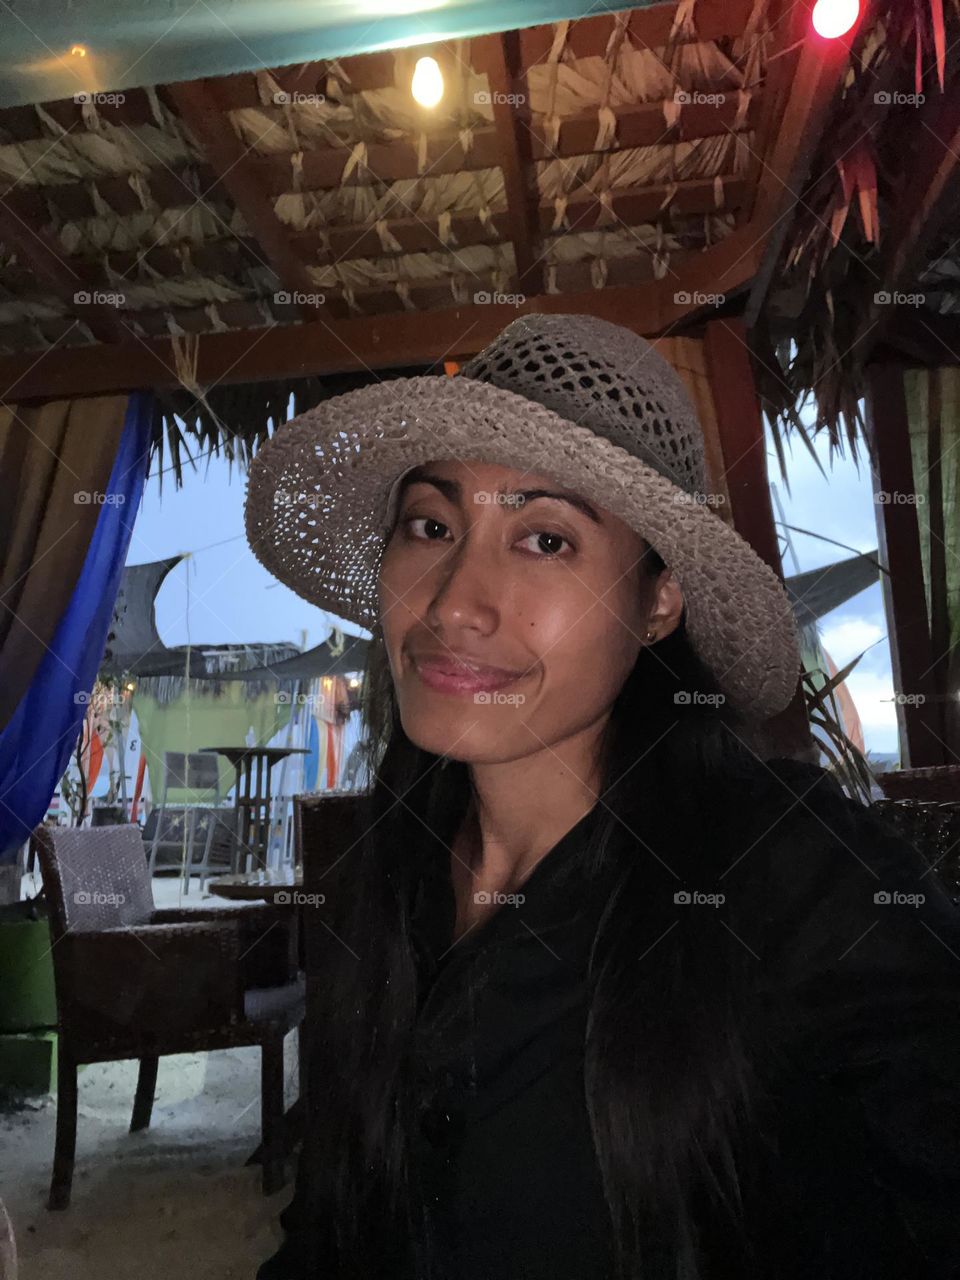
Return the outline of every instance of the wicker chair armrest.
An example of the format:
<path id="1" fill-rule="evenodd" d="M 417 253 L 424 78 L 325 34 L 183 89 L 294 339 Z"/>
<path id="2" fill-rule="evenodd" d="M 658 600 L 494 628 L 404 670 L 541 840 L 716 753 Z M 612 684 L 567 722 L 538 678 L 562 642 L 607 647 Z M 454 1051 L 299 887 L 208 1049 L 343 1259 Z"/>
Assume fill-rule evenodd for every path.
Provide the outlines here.
<path id="1" fill-rule="evenodd" d="M 295 978 L 298 970 L 297 914 L 288 908 L 265 903 L 238 907 L 185 909 L 173 908 L 156 909 L 150 916 L 150 924 L 189 922 L 199 920 L 230 921 L 239 932 L 239 950 L 242 982 L 245 989 L 284 985 Z"/>
<path id="2" fill-rule="evenodd" d="M 63 937 L 60 973 L 65 976 L 61 1016 L 67 1030 L 74 1029 L 84 1040 L 138 1036 L 159 1044 L 175 1036 L 230 1026 L 243 1018 L 243 987 L 240 958 L 240 936 L 234 922 L 201 921 L 164 924 L 142 924 L 132 927 L 68 934 Z"/>

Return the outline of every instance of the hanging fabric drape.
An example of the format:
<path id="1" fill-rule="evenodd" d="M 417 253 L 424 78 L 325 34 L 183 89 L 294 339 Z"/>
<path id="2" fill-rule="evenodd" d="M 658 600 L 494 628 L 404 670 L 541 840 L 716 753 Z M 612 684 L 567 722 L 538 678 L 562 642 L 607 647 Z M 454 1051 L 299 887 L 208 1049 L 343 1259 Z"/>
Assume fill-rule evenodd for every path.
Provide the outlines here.
<path id="1" fill-rule="evenodd" d="M 124 428 L 127 396 L 55 401 L 32 407 L 0 405 L 0 465 L 5 497 L 0 507 L 0 730 L 6 725 L 24 690 L 30 685 L 71 597 L 90 547 Z"/>
<path id="2" fill-rule="evenodd" d="M 105 647 L 113 608 L 147 472 L 153 395 L 137 392 L 118 405 L 100 400 L 104 426 L 91 407 L 97 401 L 57 408 L 55 420 L 64 425 L 58 462 L 47 467 L 47 485 L 29 485 L 34 520 L 49 554 L 26 569 L 26 586 L 5 575 L 8 611 L 18 614 L 5 633 L 15 639 L 8 668 L 6 645 L 0 652 L 3 668 L 3 693 L 15 708 L 0 732 L 0 865 L 11 863 L 34 827 L 42 820 L 50 799 L 74 749 Z M 79 534 L 63 510 L 66 487 L 97 496 L 77 504 L 79 510 L 92 509 L 93 519 L 77 522 L 84 528 L 93 525 L 82 556 L 58 556 L 58 546 Z M 18 642 L 16 632 L 39 616 L 49 634 L 37 661 L 27 662 L 27 646 Z M 20 541 L 12 548 L 4 547 L 5 564 L 20 559 L 28 517 L 19 498 L 12 525 Z M 17 426 L 2 435 L 3 458 L 25 457 L 30 449 L 17 435 Z M 97 477 L 96 468 L 85 466 L 84 452 L 102 462 L 109 441 L 113 441 L 112 464 Z M 28 617 L 9 602 L 16 596 L 30 607 Z M 51 602 L 47 610 L 40 609 L 44 584 Z M 59 540 L 53 536 L 54 524 L 59 523 Z M 40 587 L 30 580 L 40 574 Z"/>

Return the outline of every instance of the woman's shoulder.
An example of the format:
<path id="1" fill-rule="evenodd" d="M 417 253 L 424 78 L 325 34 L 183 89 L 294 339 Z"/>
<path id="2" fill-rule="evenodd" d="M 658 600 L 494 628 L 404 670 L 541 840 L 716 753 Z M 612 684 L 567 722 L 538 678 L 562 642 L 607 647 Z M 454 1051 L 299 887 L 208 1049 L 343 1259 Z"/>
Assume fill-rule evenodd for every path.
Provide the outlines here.
<path id="1" fill-rule="evenodd" d="M 734 785 L 730 800 L 728 867 L 720 874 L 747 913 L 755 914 L 758 940 L 792 977 L 863 965 L 891 970 L 919 963 L 953 971 L 960 980 L 960 912 L 925 852 L 894 830 L 875 809 L 848 797 L 832 774 L 818 765 L 785 758 L 766 761 Z"/>

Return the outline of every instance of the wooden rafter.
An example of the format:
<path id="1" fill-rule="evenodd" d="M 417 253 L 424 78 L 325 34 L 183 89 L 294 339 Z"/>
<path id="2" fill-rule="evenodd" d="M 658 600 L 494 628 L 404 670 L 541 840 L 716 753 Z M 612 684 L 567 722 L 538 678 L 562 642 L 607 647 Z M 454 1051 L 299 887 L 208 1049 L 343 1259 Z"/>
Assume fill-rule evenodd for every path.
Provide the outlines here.
<path id="1" fill-rule="evenodd" d="M 36 221 L 31 225 L 18 214 L 9 202 L 6 193 L 0 193 L 0 241 L 15 253 L 21 265 L 66 305 L 76 318 L 83 321 L 98 340 L 105 342 L 116 342 L 126 335 L 116 307 L 96 299 L 91 277 L 100 273 L 83 263 L 71 262 L 68 256 L 59 250 L 54 240 Z M 88 301 L 77 301 L 83 295 L 89 295 Z"/>
<path id="2" fill-rule="evenodd" d="M 37 188 L 19 187 L 7 197 L 18 216 L 32 222 L 47 218 L 49 206 L 71 220 L 95 216 L 103 203 L 120 215 L 140 212 L 140 200 L 125 176 L 116 174 Z M 665 131 L 664 102 L 654 101 L 617 113 L 618 150 L 727 134 L 734 130 L 737 102 L 732 98 L 717 106 L 692 103 L 681 105 L 674 128 Z M 194 203 L 199 189 L 210 204 L 230 196 L 211 166 L 203 163 L 178 170 L 159 165 L 141 176 L 155 203 L 164 208 Z M 441 130 L 431 137 L 428 148 L 427 176 L 499 164 L 498 140 L 494 126 L 474 129 L 472 146 L 464 153 L 457 136 Z M 597 120 L 595 112 L 566 117 L 561 124 L 557 148 L 551 148 L 538 117 L 529 121 L 531 159 L 595 154 Z M 366 170 L 383 182 L 417 177 L 417 144 L 409 138 L 367 147 Z M 299 190 L 323 190 L 338 187 L 351 152 L 349 147 L 331 146 L 305 154 Z M 264 155 L 251 153 L 244 163 L 268 197 L 291 190 L 292 174 L 290 155 L 282 153 Z M 762 113 L 761 99 L 754 97 L 740 128 L 754 128 Z"/>
<path id="3" fill-rule="evenodd" d="M 531 137 L 527 121 L 528 94 L 522 72 L 519 32 L 512 31 L 473 40 L 473 64 L 482 68 L 487 76 L 499 152 L 499 163 L 502 170 L 516 263 L 516 284 L 519 292 L 533 296 L 543 291 L 543 268 L 538 246 L 539 232 L 538 197 L 532 168 Z"/>
<path id="4" fill-rule="evenodd" d="M 310 296 L 319 292 L 304 264 L 290 245 L 285 228 L 277 216 L 270 199 L 257 181 L 251 161 L 251 149 L 240 140 L 221 108 L 214 82 L 195 81 L 169 85 L 166 90 L 183 120 L 205 153 L 215 173 L 239 210 L 285 290 Z M 315 315 L 315 309 L 305 302 L 301 308 L 306 319 Z"/>
<path id="5" fill-rule="evenodd" d="M 690 314 L 690 297 L 710 291 L 722 277 L 729 293 L 751 280 L 756 270 L 760 247 L 740 230 L 706 251 L 694 253 L 682 269 L 643 288 L 615 287 L 527 298 L 523 306 L 480 304 L 424 312 L 366 316 L 328 323 L 320 321 L 200 335 L 197 376 L 200 384 L 235 383 L 359 370 L 429 364 L 440 359 L 463 359 L 479 350 L 519 314 L 535 312 L 595 314 L 649 336 L 667 333 Z M 0 359 L 0 387 L 7 387 L 6 399 L 93 394 L 147 387 L 167 388 L 179 385 L 168 339 L 150 341 L 130 341 L 118 346 L 63 348 Z"/>
<path id="6" fill-rule="evenodd" d="M 385 249 L 374 227 L 330 226 L 323 235 L 314 230 L 290 231 L 285 238 L 299 260 L 320 267 L 360 258 L 388 258 L 400 253 L 452 251 L 475 245 L 499 243 L 511 238 L 512 224 L 508 211 L 496 210 L 486 223 L 475 214 L 454 215 L 450 220 L 450 243 L 443 242 L 437 219 L 412 216 L 390 220 L 390 232 L 400 249 Z M 673 184 L 613 191 L 609 205 L 619 225 L 630 228 L 656 220 L 669 195 L 674 217 L 736 212 L 744 205 L 744 180 L 736 176 L 719 179 L 695 179 Z M 95 262 L 87 262 L 88 282 L 103 290 L 110 287 L 109 281 L 136 271 L 142 262 L 171 280 L 183 274 L 184 267 L 176 246 L 157 244 L 144 251 L 132 249 L 108 251 Z M 190 247 L 190 266 L 208 273 L 236 277 L 246 269 L 262 264 L 263 248 L 254 237 L 225 237 Z M 595 194 L 584 192 L 569 199 L 566 211 L 566 227 L 573 232 L 587 230 L 598 224 L 603 208 Z M 538 234 L 546 238 L 553 232 L 555 210 L 552 202 L 543 204 L 536 210 Z"/>

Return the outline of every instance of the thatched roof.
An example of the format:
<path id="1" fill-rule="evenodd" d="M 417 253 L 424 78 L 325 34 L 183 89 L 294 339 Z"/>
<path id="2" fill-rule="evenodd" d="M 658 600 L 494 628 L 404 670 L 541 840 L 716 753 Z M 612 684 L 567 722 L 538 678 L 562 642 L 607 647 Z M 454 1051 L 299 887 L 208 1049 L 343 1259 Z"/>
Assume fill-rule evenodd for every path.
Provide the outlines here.
<path id="1" fill-rule="evenodd" d="M 760 177 L 757 157 L 768 143 L 760 127 L 768 56 L 780 39 L 767 0 L 683 2 L 414 50 L 404 49 L 180 84 L 150 86 L 83 102 L 63 101 L 0 109 L 0 181 L 8 184 L 0 210 L 0 357 L 84 348 L 94 361 L 105 343 L 132 348 L 175 335 L 167 360 L 187 389 L 173 395 L 169 378 L 156 428 L 158 442 L 177 411 L 211 443 L 238 431 L 248 446 L 285 415 L 291 391 L 302 408 L 330 392 L 322 379 L 257 377 L 258 389 L 221 386 L 202 397 L 192 373 L 193 335 L 257 334 L 310 322 L 332 326 L 360 317 L 407 316 L 481 305 L 485 296 L 569 296 L 662 283 L 666 298 L 685 285 L 684 269 L 745 224 Z M 409 91 L 412 64 L 421 52 L 438 56 L 446 78 L 446 96 L 432 113 L 417 107 Z M 438 366 L 446 353 L 438 347 L 430 362 L 400 361 L 402 368 Z M 352 378 L 370 377 L 354 360 Z"/>
<path id="2" fill-rule="evenodd" d="M 816 414 L 814 431 L 826 430 L 835 443 L 846 437 L 856 457 L 864 426 L 860 403 L 866 391 L 867 364 L 888 358 L 918 363 L 953 364 L 960 362 L 958 335 L 945 319 L 960 311 L 960 7 L 958 0 L 924 0 L 914 5 L 882 0 L 871 5 L 851 45 L 849 66 L 798 199 L 777 267 L 777 281 L 753 319 L 758 383 L 768 411 L 784 425 L 800 426 L 796 406 L 811 392 Z"/>
<path id="3" fill-rule="evenodd" d="M 124 91 L 0 109 L 0 375 L 12 399 L 150 386 L 160 392 L 154 442 L 179 441 L 179 415 L 204 449 L 224 445 L 242 460 L 286 413 L 291 393 L 298 409 L 387 370 L 420 371 L 470 354 L 518 310 L 590 310 L 631 324 L 648 335 L 696 331 L 705 320 L 746 311 L 758 381 L 767 406 L 782 424 L 796 423 L 796 400 L 815 388 L 821 428 L 858 432 L 863 367 L 882 341 L 916 346 L 920 322 L 957 310 L 955 187 L 958 0 L 875 1 L 849 41 L 818 42 L 809 36 L 809 8 L 775 0 L 678 0 L 494 35 Z M 447 93 L 433 112 L 418 108 L 410 94 L 411 67 L 424 52 L 439 59 Z M 901 294 L 925 293 L 913 317 L 894 304 L 878 318 L 873 295 L 888 284 Z M 921 109 L 901 99 L 912 92 L 926 95 Z"/>

